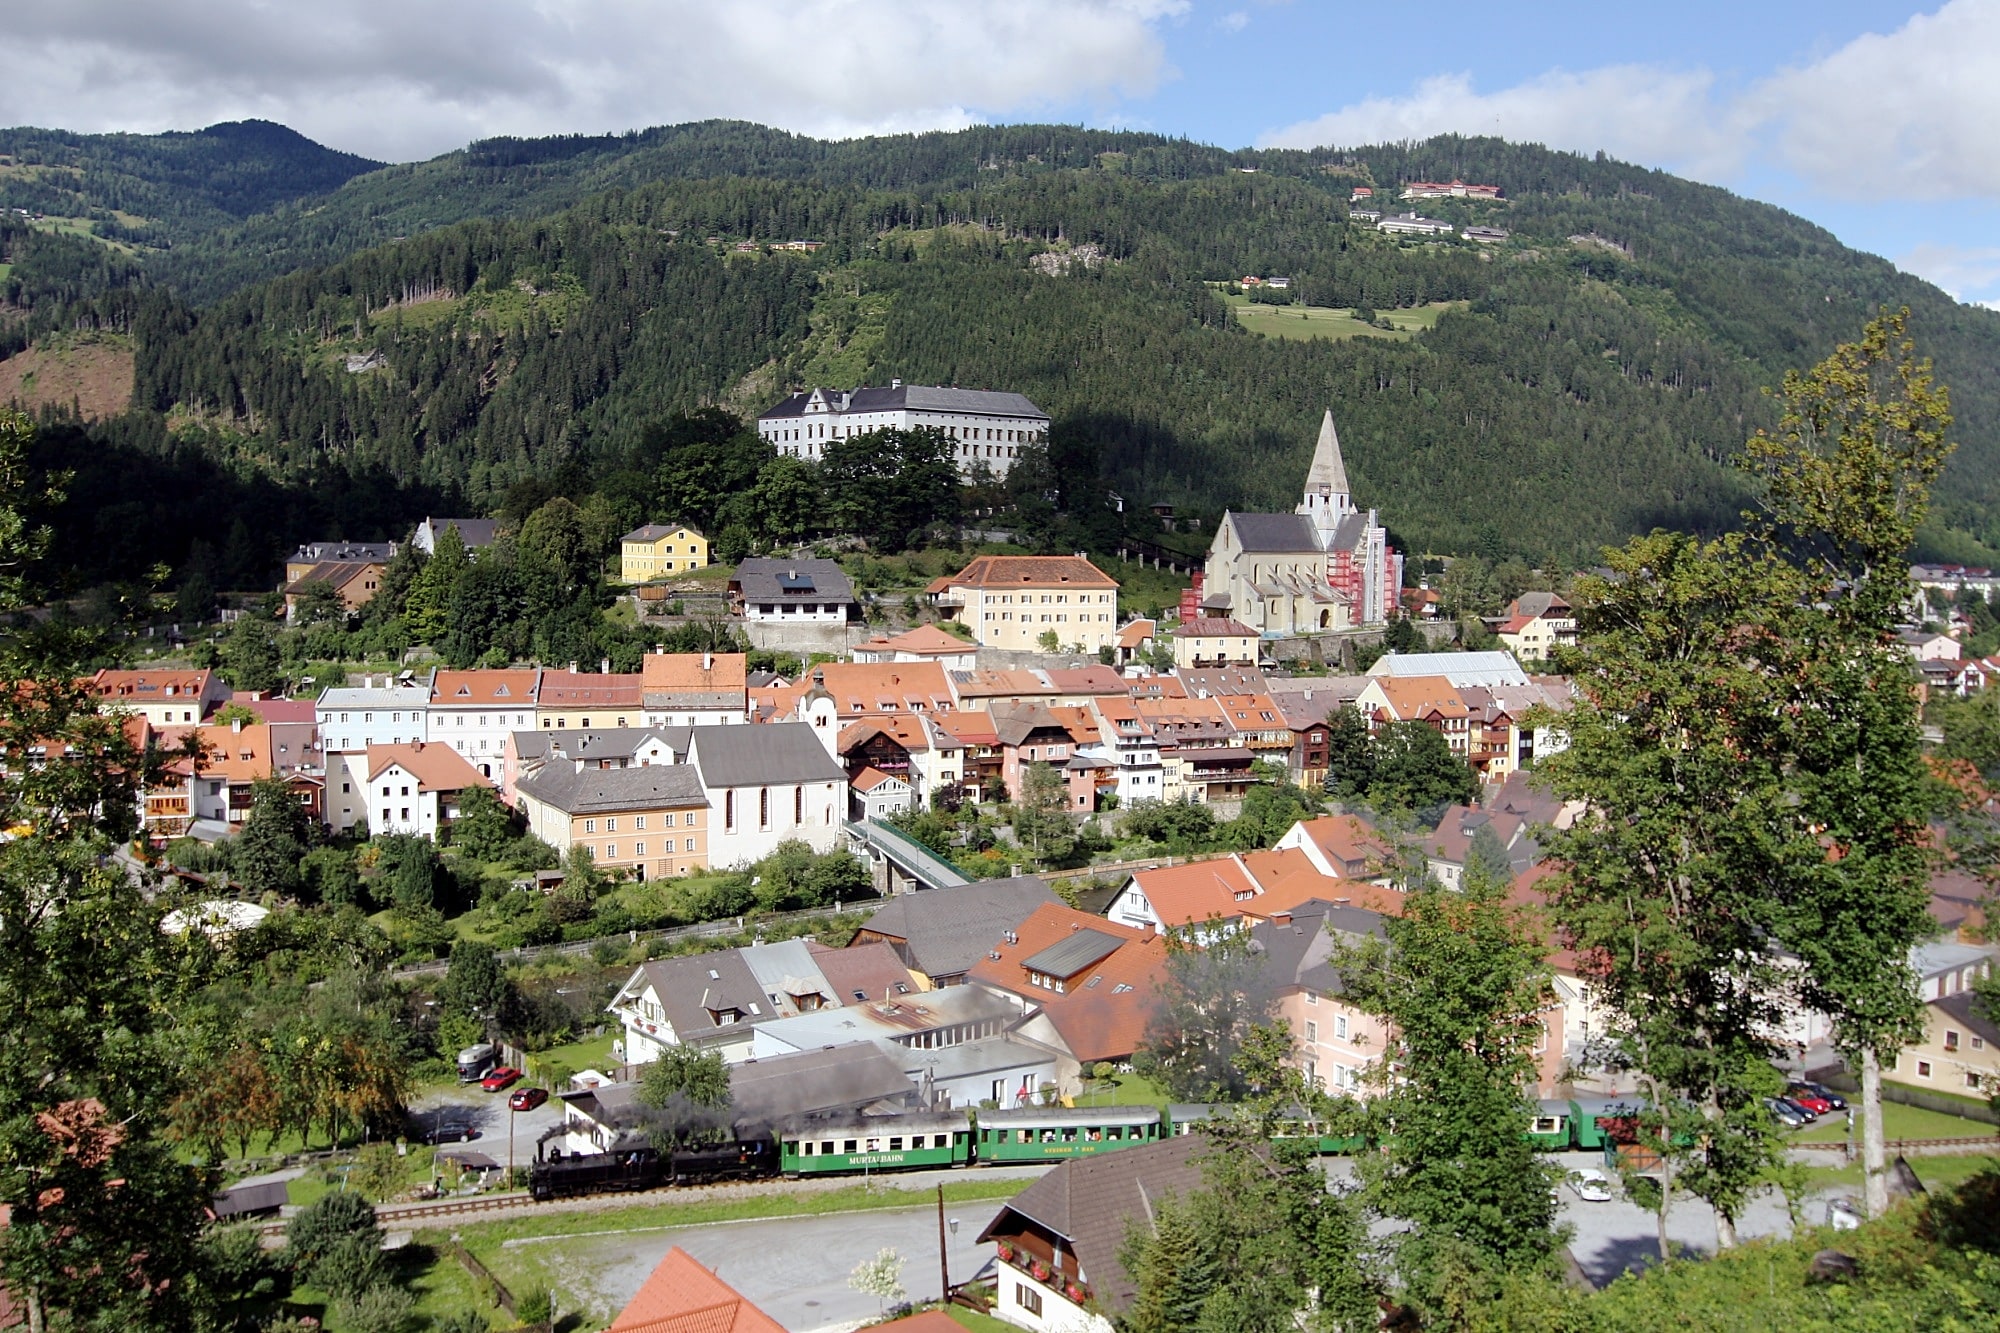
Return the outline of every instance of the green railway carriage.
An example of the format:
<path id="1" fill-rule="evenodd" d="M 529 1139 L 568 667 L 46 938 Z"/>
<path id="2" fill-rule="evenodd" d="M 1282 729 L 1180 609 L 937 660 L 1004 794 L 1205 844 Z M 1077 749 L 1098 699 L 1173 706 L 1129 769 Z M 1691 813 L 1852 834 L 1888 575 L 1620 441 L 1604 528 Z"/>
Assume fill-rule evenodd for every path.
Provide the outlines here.
<path id="1" fill-rule="evenodd" d="M 1564 1151 L 1573 1147 L 1573 1140 L 1580 1117 L 1576 1103 L 1568 1099 L 1546 1098 L 1538 1101 L 1535 1113 L 1531 1119 L 1527 1137 L 1540 1148 L 1546 1151 Z"/>
<path id="2" fill-rule="evenodd" d="M 973 1131 L 964 1112 L 918 1112 L 895 1116 L 853 1117 L 805 1123 L 787 1129 L 780 1134 L 780 1169 L 786 1176 L 815 1176 L 875 1171 L 963 1166 L 973 1161 Z"/>
<path id="3" fill-rule="evenodd" d="M 1569 1146 L 1586 1151 L 1599 1151 L 1616 1136 L 1629 1141 L 1642 1110 L 1637 1102 L 1619 1098 L 1585 1097 L 1573 1099 L 1569 1102 L 1572 1130 Z"/>
<path id="4" fill-rule="evenodd" d="M 1058 1161 L 1156 1141 L 1163 1135 L 1161 1112 L 1154 1106 L 1118 1108 L 1028 1108 L 979 1112 L 974 1147 L 975 1160 L 984 1164 L 1029 1161 Z"/>

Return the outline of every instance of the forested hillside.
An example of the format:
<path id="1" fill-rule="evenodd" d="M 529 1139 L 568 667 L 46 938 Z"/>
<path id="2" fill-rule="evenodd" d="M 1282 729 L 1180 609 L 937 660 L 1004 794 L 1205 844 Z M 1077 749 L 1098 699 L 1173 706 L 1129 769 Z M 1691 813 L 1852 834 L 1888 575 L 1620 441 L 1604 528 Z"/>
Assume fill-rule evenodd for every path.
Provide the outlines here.
<path id="1" fill-rule="evenodd" d="M 1357 490 L 1412 550 L 1586 560 L 1603 544 L 1659 524 L 1708 531 L 1733 522 L 1742 501 L 1728 459 L 1771 410 L 1760 389 L 1821 355 L 1883 303 L 1911 305 L 1915 333 L 1953 390 L 1962 447 L 1939 498 L 1933 548 L 1977 559 L 2000 532 L 2000 315 L 1960 305 L 1792 215 L 1653 171 L 1485 139 L 1333 152 L 1232 153 L 1152 136 L 1019 126 L 829 144 L 744 125 L 703 124 L 600 139 L 490 141 L 431 162 L 358 175 L 327 196 L 214 228 L 116 273 L 88 271 L 89 240 L 64 237 L 71 276 L 0 337 L 0 352 L 67 324 L 132 335 L 138 350 L 134 412 L 97 432 L 143 454 L 205 458 L 309 492 L 325 472 L 373 479 L 336 488 L 392 507 L 351 521 L 357 530 L 402 524 L 401 497 L 440 497 L 485 510 L 524 478 L 627 467 L 651 422 L 708 403 L 752 415 L 793 384 L 910 381 L 1019 389 L 1050 411 L 1065 507 L 1099 509 L 1115 491 L 1133 514 L 1162 499 L 1196 511 L 1293 504 L 1321 410 L 1336 412 Z M 1266 338 L 1242 330 L 1212 285 L 1247 274 L 1287 274 L 1306 305 L 1369 310 L 1447 305 L 1428 332 L 1339 339 Z M 1507 243 L 1399 242 L 1346 220 L 1351 187 L 1453 175 L 1501 184 L 1511 204 L 1426 203 L 1425 211 L 1505 226 Z M 807 253 L 768 248 L 794 238 L 823 243 Z"/>

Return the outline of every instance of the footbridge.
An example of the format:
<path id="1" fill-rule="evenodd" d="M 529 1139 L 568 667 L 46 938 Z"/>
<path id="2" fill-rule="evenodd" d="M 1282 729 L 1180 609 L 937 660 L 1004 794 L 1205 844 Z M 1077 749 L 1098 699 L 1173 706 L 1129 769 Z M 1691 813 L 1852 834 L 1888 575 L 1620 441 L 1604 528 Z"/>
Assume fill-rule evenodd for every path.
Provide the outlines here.
<path id="1" fill-rule="evenodd" d="M 876 890 L 884 896 L 918 890 L 961 886 L 970 882 L 967 877 L 932 851 L 893 826 L 872 819 L 864 822 L 848 821 L 845 826 L 847 834 L 858 850 L 865 850 L 872 869 Z"/>

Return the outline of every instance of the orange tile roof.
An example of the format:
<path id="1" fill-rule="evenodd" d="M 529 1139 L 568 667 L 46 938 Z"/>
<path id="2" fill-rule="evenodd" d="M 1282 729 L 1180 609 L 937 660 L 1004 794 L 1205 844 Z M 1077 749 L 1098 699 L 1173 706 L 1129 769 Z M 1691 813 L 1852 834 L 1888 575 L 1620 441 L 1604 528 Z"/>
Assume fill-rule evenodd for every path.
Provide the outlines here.
<path id="1" fill-rule="evenodd" d="M 884 639 L 872 640 L 860 646 L 868 651 L 898 651 L 927 655 L 950 656 L 976 653 L 978 645 L 958 638 L 932 625 L 923 625 L 896 636 Z"/>
<path id="2" fill-rule="evenodd" d="M 642 679 L 644 692 L 700 693 L 743 692 L 747 690 L 747 655 L 739 653 L 649 653 L 643 658 Z"/>
<path id="3" fill-rule="evenodd" d="M 1086 1062 L 1127 1057 L 1140 1047 L 1164 972 L 1167 954 L 1165 936 L 1121 925 L 1055 902 L 1040 906 L 1016 928 L 1014 944 L 999 938 L 991 947 L 1001 958 L 982 957 L 968 973 L 968 978 L 1027 998 L 1042 1006 L 1074 1058 Z M 1084 928 L 1124 940 L 1115 951 L 1091 967 L 1076 985 L 1062 995 L 1028 985 L 1021 963 Z"/>
<path id="4" fill-rule="evenodd" d="M 1390 709 L 1398 720 L 1412 720 L 1436 711 L 1448 717 L 1468 716 L 1470 711 L 1456 688 L 1443 676 L 1418 676 L 1400 677 L 1384 676 L 1375 679 Z"/>
<path id="5" fill-rule="evenodd" d="M 1086 559 L 1078 556 L 1016 556 L 990 555 L 975 558 L 959 573 L 937 581 L 945 586 L 998 587 L 1041 586 L 1054 587 L 1068 586 L 1114 589 L 1119 585 Z"/>
<path id="6" fill-rule="evenodd" d="M 865 793 L 886 782 L 900 780 L 871 766 L 863 769 L 861 773 L 851 780 L 850 785 L 854 790 Z"/>
<path id="7" fill-rule="evenodd" d="M 369 781 L 392 765 L 398 765 L 418 778 L 421 791 L 459 791 L 474 786 L 490 786 L 494 785 L 447 744 L 440 742 L 416 742 L 410 743 L 368 746 L 366 751 Z"/>
<path id="8" fill-rule="evenodd" d="M 1057 693 L 1056 689 L 1041 673 L 1026 669 L 955 671 L 951 679 L 954 694 L 961 700 L 1003 697 L 1046 697 Z"/>
<path id="9" fill-rule="evenodd" d="M 1138 872 L 1133 877 L 1165 928 L 1200 925 L 1213 919 L 1229 921 L 1240 917 L 1260 890 L 1237 856 L 1228 856 Z"/>
<path id="10" fill-rule="evenodd" d="M 210 687 L 213 674 L 210 670 L 125 670 L 101 669 L 92 676 L 88 686 L 100 697 L 122 702 L 145 703 L 188 698 L 199 700 Z"/>
<path id="11" fill-rule="evenodd" d="M 671 1247 L 633 1298 L 610 1325 L 606 1333 L 786 1333 L 780 1325 L 678 1246 Z"/>
<path id="12" fill-rule="evenodd" d="M 941 728 L 951 733 L 962 744 L 968 746 L 996 746 L 999 742 L 998 731 L 991 714 L 976 710 L 950 714 L 936 719 Z"/>
<path id="13" fill-rule="evenodd" d="M 1156 624 L 1155 620 L 1142 618 L 1132 621 L 1120 630 L 1116 638 L 1116 647 L 1136 650 L 1156 635 Z"/>
<path id="14" fill-rule="evenodd" d="M 244 783 L 272 775 L 274 771 L 270 729 L 262 724 L 236 729 L 230 726 L 202 726 L 192 729 L 203 748 L 205 756 L 199 771 L 203 776 L 223 778 L 233 783 Z"/>
<path id="15" fill-rule="evenodd" d="M 1043 673 L 1053 688 L 1060 694 L 1068 695 L 1103 696 L 1126 694 L 1126 682 L 1120 674 L 1109 666 L 1098 664 L 1084 667 L 1047 669 Z"/>
<path id="16" fill-rule="evenodd" d="M 934 748 L 949 750 L 957 748 L 957 737 L 940 737 L 934 742 L 921 717 L 914 714 L 869 714 L 842 727 L 836 745 L 838 752 L 843 754 L 878 734 L 887 736 L 909 751 L 922 751 Z"/>
<path id="17" fill-rule="evenodd" d="M 1400 891 L 1362 879 L 1331 878 L 1322 874 L 1301 849 L 1288 849 L 1281 851 L 1262 851 L 1243 854 L 1243 863 L 1264 891 L 1253 901 L 1242 905 L 1246 916 L 1266 919 L 1293 910 L 1315 899 L 1392 915 L 1400 913 L 1404 897 Z"/>
<path id="18" fill-rule="evenodd" d="M 906 663 L 821 663 L 809 669 L 804 686 L 808 692 L 818 680 L 833 699 L 839 716 L 846 718 L 875 714 L 922 713 L 943 714 L 951 711 L 955 703 L 944 667 L 935 661 Z"/>
<path id="19" fill-rule="evenodd" d="M 1198 617 L 1184 622 L 1171 632 L 1176 637 L 1210 637 L 1255 638 L 1259 636 L 1259 631 L 1230 617 Z"/>
<path id="20" fill-rule="evenodd" d="M 1331 860 L 1338 862 L 1362 862 L 1372 869 L 1388 857 L 1391 849 L 1388 841 L 1362 819 L 1350 814 L 1323 816 L 1304 822 L 1300 827 L 1303 834 Z"/>
<path id="21" fill-rule="evenodd" d="M 534 704 L 540 672 L 536 670 L 449 670 L 439 669 L 433 678 L 430 702 L 432 707 L 510 706 Z"/>

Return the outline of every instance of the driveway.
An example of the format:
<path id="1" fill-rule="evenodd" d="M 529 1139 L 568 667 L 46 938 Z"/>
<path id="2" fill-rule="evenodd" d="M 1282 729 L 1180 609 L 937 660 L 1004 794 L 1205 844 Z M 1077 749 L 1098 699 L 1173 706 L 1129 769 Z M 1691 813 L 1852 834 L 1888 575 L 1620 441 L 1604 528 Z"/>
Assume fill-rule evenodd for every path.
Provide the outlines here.
<path id="1" fill-rule="evenodd" d="M 672 1245 L 684 1249 L 792 1333 L 849 1327 L 881 1317 L 881 1302 L 847 1285 L 855 1266 L 889 1247 L 905 1260 L 900 1280 L 912 1298 L 935 1299 L 940 1285 L 937 1212 L 934 1204 L 889 1210 L 639 1230 L 620 1233 L 512 1239 L 503 1244 L 508 1260 L 500 1269 L 512 1285 L 516 1268 L 530 1269 L 556 1293 L 560 1307 L 572 1311 L 580 1304 L 600 1321 L 607 1321 L 629 1302 Z M 1001 1200 L 947 1205 L 947 1251 L 952 1282 L 965 1282 L 992 1259 L 992 1246 L 978 1246 L 975 1238 L 1000 1209 Z"/>
<path id="2" fill-rule="evenodd" d="M 561 1124 L 563 1103 L 552 1098 L 534 1111 L 511 1113 L 506 1102 L 514 1089 L 488 1094 L 476 1083 L 427 1089 L 411 1100 L 412 1141 L 421 1141 L 424 1134 L 442 1123 L 461 1122 L 472 1124 L 477 1134 L 470 1145 L 503 1165 L 525 1165 L 534 1158 L 537 1139 L 546 1130 Z M 514 1088 L 534 1085 L 522 1082 Z"/>

